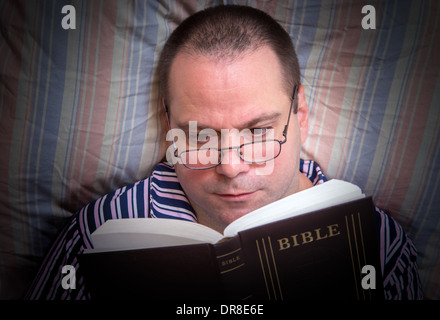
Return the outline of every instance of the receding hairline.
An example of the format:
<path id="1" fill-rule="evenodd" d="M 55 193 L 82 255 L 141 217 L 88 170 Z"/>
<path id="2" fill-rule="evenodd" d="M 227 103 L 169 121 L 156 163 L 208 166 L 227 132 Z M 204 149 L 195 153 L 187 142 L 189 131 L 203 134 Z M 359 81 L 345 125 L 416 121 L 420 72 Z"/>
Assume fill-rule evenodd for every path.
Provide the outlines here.
<path id="1" fill-rule="evenodd" d="M 238 52 L 234 52 L 227 55 L 219 56 L 215 53 L 211 54 L 204 54 L 200 53 L 195 50 L 187 49 L 180 50 L 175 56 L 173 60 L 169 69 L 167 88 L 167 102 L 170 103 L 171 101 L 171 79 L 176 62 L 176 61 L 180 60 L 178 58 L 183 56 L 193 60 L 194 61 L 199 61 L 201 58 L 206 59 L 214 64 L 225 65 L 229 65 L 240 62 L 258 52 L 265 49 L 271 52 L 276 62 L 269 67 L 273 67 L 277 69 L 283 89 L 290 98 L 292 93 L 289 86 L 285 83 L 283 73 L 282 65 L 279 57 L 273 49 L 269 44 L 261 44 L 261 45 L 250 48 L 246 50 Z"/>
<path id="2" fill-rule="evenodd" d="M 237 61 L 241 60 L 245 58 L 249 55 L 263 48 L 263 47 L 267 47 L 276 55 L 278 60 L 279 59 L 275 52 L 270 45 L 265 43 L 262 40 L 259 44 L 256 43 L 250 46 L 243 50 L 229 50 L 231 51 L 225 50 L 223 51 L 219 50 L 215 50 L 203 52 L 189 45 L 183 46 L 177 53 L 173 60 L 176 60 L 177 55 L 184 54 L 193 57 L 196 59 L 200 57 L 208 58 L 209 59 L 216 63 L 220 63 L 231 64 Z"/>

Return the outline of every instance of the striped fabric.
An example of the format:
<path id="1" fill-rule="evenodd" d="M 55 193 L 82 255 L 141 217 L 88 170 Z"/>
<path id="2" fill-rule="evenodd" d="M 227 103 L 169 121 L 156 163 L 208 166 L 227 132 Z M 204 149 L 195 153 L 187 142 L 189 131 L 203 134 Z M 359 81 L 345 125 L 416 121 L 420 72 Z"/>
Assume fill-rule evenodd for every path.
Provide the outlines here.
<path id="1" fill-rule="evenodd" d="M 50 250 L 26 298 L 33 299 L 64 299 L 87 300 L 93 298 L 87 290 L 87 285 L 84 280 L 81 267 L 77 259 L 84 249 L 93 247 L 90 235 L 101 225 L 109 219 L 154 218 L 180 219 L 196 223 L 197 220 L 172 167 L 165 163 L 156 166 L 151 177 L 122 188 L 118 189 L 87 205 L 71 218 L 60 234 Z M 422 294 L 415 261 L 417 254 L 411 241 L 407 237 L 400 225 L 387 215 L 376 208 L 375 214 L 380 241 L 382 273 L 384 281 L 385 299 L 422 299 Z M 323 175 L 319 166 L 314 161 L 304 161 L 300 159 L 300 165 L 301 171 L 314 185 L 327 182 L 327 178 Z M 65 264 L 75 267 L 77 288 L 73 289 L 64 289 L 62 285 L 63 274 L 62 269 Z"/>
<path id="2" fill-rule="evenodd" d="M 245 4 L 262 9 L 274 17 L 291 35 L 297 50 L 310 111 L 309 136 L 302 150 L 302 158 L 317 160 L 329 178 L 340 178 L 357 184 L 369 195 L 373 195 L 376 204 L 396 218 L 410 235 L 419 253 L 419 269 L 425 298 L 440 299 L 440 191 L 439 187 L 440 145 L 440 5 L 438 1 L 380 0 L 367 2 L 376 9 L 376 29 L 362 29 L 364 1 L 352 0 L 195 1 L 162 1 L 47 0 L 41 1 L 5 0 L 0 3 L 0 151 L 0 298 L 19 298 L 23 296 L 57 233 L 68 217 L 91 201 L 120 187 L 134 183 L 148 176 L 155 164 L 163 158 L 165 150 L 164 118 L 158 105 L 156 67 L 160 51 L 171 30 L 191 13 L 223 2 Z M 73 5 L 76 10 L 76 29 L 64 30 L 61 25 L 63 5 Z"/>

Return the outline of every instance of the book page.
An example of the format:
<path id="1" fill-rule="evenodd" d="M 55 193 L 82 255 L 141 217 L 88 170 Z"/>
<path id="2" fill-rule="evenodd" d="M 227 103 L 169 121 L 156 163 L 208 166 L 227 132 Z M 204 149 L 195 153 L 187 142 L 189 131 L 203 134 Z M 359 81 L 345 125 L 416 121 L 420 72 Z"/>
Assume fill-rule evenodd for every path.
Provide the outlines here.
<path id="1" fill-rule="evenodd" d="M 148 248 L 182 245 L 201 243 L 216 243 L 224 236 L 214 230 L 200 224 L 188 221 L 172 219 L 161 219 L 135 218 L 133 219 L 120 219 L 108 220 L 91 235 L 94 250 L 98 249 L 103 251 L 129 249 Z"/>
<path id="2" fill-rule="evenodd" d="M 232 237 L 241 231 L 298 215 L 355 200 L 365 197 L 360 188 L 354 184 L 341 180 L 333 179 L 324 183 L 305 190 L 291 195 L 260 208 L 232 222 L 224 231 L 224 237 Z"/>

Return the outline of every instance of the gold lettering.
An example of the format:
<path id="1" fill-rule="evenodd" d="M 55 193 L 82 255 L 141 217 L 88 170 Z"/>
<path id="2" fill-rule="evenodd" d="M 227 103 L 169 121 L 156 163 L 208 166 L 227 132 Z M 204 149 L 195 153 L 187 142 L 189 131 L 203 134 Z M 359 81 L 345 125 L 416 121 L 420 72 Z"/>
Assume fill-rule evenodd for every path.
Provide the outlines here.
<path id="1" fill-rule="evenodd" d="M 335 224 L 327 226 L 329 233 L 329 237 L 335 236 L 340 234 L 340 231 L 338 229 L 339 225 L 338 224 Z"/>
<path id="2" fill-rule="evenodd" d="M 221 265 L 224 266 L 234 263 L 240 260 L 240 256 L 238 255 L 236 256 L 235 257 L 224 260 L 221 263 Z"/>
<path id="3" fill-rule="evenodd" d="M 283 239 L 278 239 L 279 247 L 279 251 L 287 249 L 290 247 L 289 239 L 287 238 L 281 238 Z"/>
<path id="4" fill-rule="evenodd" d="M 291 236 L 291 237 L 293 241 L 293 245 L 292 245 L 293 247 L 298 246 L 299 246 L 299 244 L 297 238 L 298 235 L 296 234 L 294 235 Z"/>
<path id="5" fill-rule="evenodd" d="M 295 234 L 290 236 L 290 238 L 282 238 L 277 240 L 279 245 L 279 251 L 302 245 L 316 241 L 336 236 L 341 234 L 338 223 L 326 226 L 325 228 L 317 228 L 312 231 L 306 231 L 299 234 Z"/>
<path id="6" fill-rule="evenodd" d="M 324 239 L 328 237 L 328 234 L 321 235 L 321 228 L 319 228 L 315 229 L 315 231 L 316 236 L 315 240 L 319 240 Z"/>
<path id="7" fill-rule="evenodd" d="M 312 238 L 312 233 L 310 231 L 306 231 L 306 232 L 301 233 L 302 239 L 302 244 L 308 243 L 314 241 L 313 236 Z"/>

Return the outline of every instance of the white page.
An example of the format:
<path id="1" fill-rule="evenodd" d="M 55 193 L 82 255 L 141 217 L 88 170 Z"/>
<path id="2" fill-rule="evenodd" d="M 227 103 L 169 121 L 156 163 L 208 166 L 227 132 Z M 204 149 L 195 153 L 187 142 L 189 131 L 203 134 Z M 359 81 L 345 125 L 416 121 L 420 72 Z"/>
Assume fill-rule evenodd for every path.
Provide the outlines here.
<path id="1" fill-rule="evenodd" d="M 120 219 L 108 220 L 91 235 L 92 242 L 95 249 L 100 249 L 101 252 L 104 249 L 127 249 L 148 248 L 190 244 L 203 243 L 216 243 L 224 236 L 214 230 L 197 223 L 187 221 L 171 219 L 162 219 L 158 218 L 152 219 L 138 218 L 132 219 Z"/>
<path id="2" fill-rule="evenodd" d="M 358 186 L 341 180 L 333 179 L 327 182 L 294 194 L 262 207 L 232 222 L 224 231 L 224 237 L 233 237 L 240 231 L 248 229 L 298 215 L 355 200 L 366 197 Z"/>

